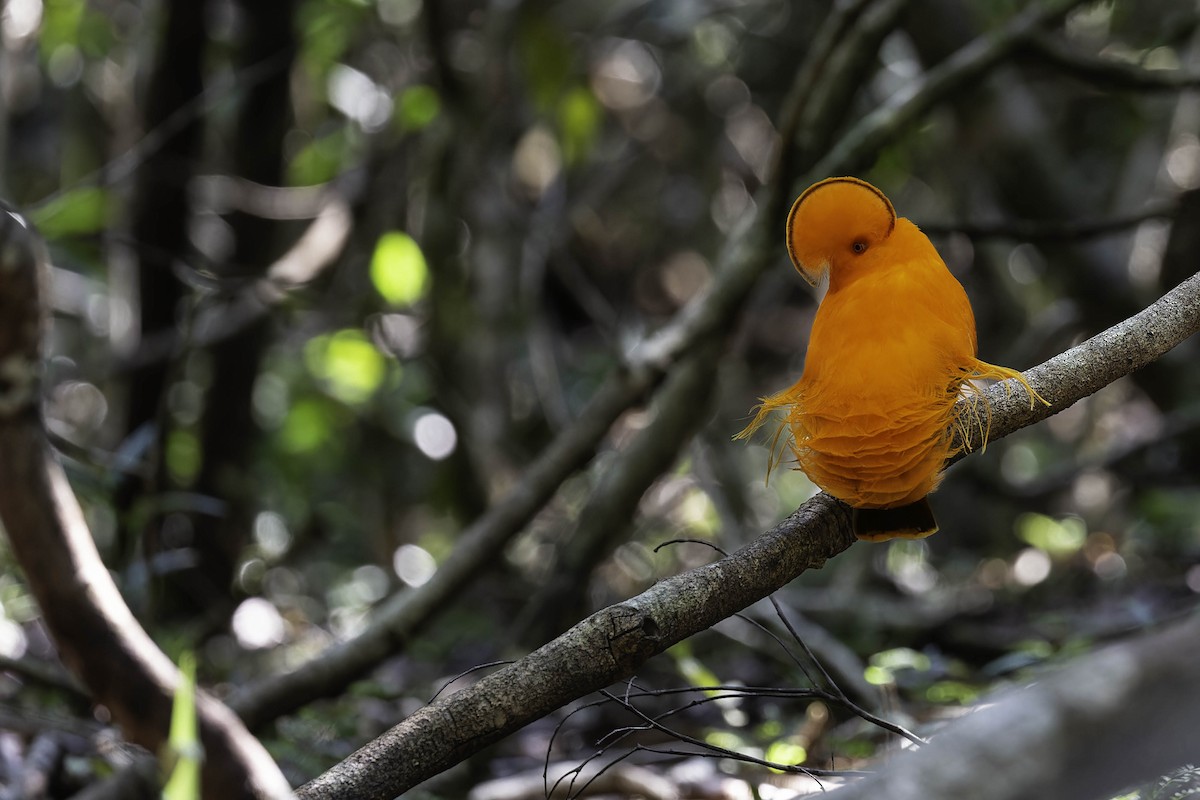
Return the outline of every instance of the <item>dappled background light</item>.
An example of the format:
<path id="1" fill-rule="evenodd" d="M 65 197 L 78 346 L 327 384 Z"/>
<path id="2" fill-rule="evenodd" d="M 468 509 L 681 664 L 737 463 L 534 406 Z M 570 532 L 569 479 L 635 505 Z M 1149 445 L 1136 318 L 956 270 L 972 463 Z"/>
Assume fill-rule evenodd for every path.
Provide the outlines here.
<path id="1" fill-rule="evenodd" d="M 425 550 L 417 545 L 406 544 L 396 549 L 393 558 L 393 567 L 396 574 L 407 586 L 417 587 L 423 585 L 431 578 L 436 570 L 436 564 L 432 556 Z"/>
<path id="2" fill-rule="evenodd" d="M 329 76 L 328 89 L 331 104 L 340 111 L 359 125 L 367 133 L 377 132 L 389 121 L 393 108 L 393 102 L 391 96 L 364 73 L 346 65 L 340 64 L 334 67 Z"/>
<path id="3" fill-rule="evenodd" d="M 412 427 L 412 434 L 414 442 L 420 451 L 432 460 L 438 461 L 449 457 L 455 450 L 457 443 L 457 434 L 452 422 L 446 416 L 433 412 L 418 413 Z"/>
<path id="4" fill-rule="evenodd" d="M 286 629 L 283 618 L 270 602 L 262 598 L 248 598 L 241 603 L 233 613 L 231 624 L 232 630 L 239 644 L 245 648 L 254 649 L 268 648 L 278 644 L 284 640 Z"/>

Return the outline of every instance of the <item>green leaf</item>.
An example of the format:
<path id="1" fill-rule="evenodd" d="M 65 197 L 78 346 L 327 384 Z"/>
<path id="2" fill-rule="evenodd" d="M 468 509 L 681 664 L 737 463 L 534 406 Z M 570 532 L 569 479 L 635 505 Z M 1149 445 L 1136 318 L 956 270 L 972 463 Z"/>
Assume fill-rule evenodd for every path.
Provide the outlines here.
<path id="1" fill-rule="evenodd" d="M 869 664 L 864 671 L 864 678 L 870 683 L 877 685 L 888 685 L 894 683 L 896 679 L 896 673 L 902 670 L 912 670 L 923 672 L 931 669 L 931 660 L 924 654 L 906 647 L 901 647 L 879 652 L 870 657 Z"/>
<path id="2" fill-rule="evenodd" d="M 192 652 L 185 652 L 180 659 L 181 682 L 174 696 L 168 743 L 169 759 L 173 760 L 170 776 L 163 790 L 162 800 L 198 800 L 200 796 L 200 776 L 203 752 L 199 737 L 195 698 L 195 660 Z"/>
<path id="3" fill-rule="evenodd" d="M 312 76 L 323 79 L 332 65 L 343 56 L 355 38 L 356 31 L 369 11 L 368 4 L 355 1 L 330 2 L 330 0 L 309 0 L 300 6 L 296 15 L 296 24 L 300 34 L 301 49 L 299 55 L 299 61 L 308 68 Z"/>
<path id="4" fill-rule="evenodd" d="M 166 441 L 165 454 L 166 464 L 169 472 L 176 482 L 186 485 L 191 483 L 199 471 L 201 460 L 201 445 L 196 435 L 192 431 L 184 429 L 177 429 L 170 432 Z"/>
<path id="5" fill-rule="evenodd" d="M 400 94 L 397 104 L 397 117 L 401 130 L 408 131 L 420 130 L 428 125 L 437 118 L 441 109 L 440 97 L 432 87 L 419 84 L 407 88 Z"/>
<path id="6" fill-rule="evenodd" d="M 303 147 L 299 151 L 289 163 L 287 169 L 287 181 L 290 186 L 304 186 L 317 184 L 329 181 L 340 173 L 348 159 L 351 148 L 346 129 L 340 128 L 332 132 L 313 139 Z"/>
<path id="7" fill-rule="evenodd" d="M 691 653 L 690 647 L 680 646 L 685 643 L 680 643 L 668 649 L 669 655 L 674 659 L 677 670 L 691 685 L 698 687 L 710 687 L 720 685 L 721 681 L 717 675 L 701 661 Z M 708 689 L 705 693 L 709 696 L 714 696 L 720 693 L 716 690 Z"/>
<path id="8" fill-rule="evenodd" d="M 80 41 L 80 29 L 86 10 L 86 2 L 82 0 L 47 0 L 43 5 L 39 43 L 44 57 L 48 58 L 55 49 L 62 46 L 78 46 Z"/>
<path id="9" fill-rule="evenodd" d="M 279 432 L 281 446 L 284 451 L 296 454 L 311 452 L 322 446 L 330 437 L 332 430 L 330 417 L 331 411 L 323 406 L 321 402 L 313 398 L 304 398 L 292 405 Z"/>
<path id="10" fill-rule="evenodd" d="M 55 196 L 45 204 L 31 212 L 29 216 L 44 237 L 51 239 L 67 236 L 95 233 L 105 229 L 110 219 L 110 198 L 107 192 L 97 187 L 84 187 L 65 191 Z"/>
<path id="11" fill-rule="evenodd" d="M 580 86 L 572 89 L 564 97 L 558 108 L 558 120 L 561 134 L 563 154 L 568 165 L 575 164 L 587 157 L 593 148 L 602 119 L 602 109 L 591 91 Z"/>
<path id="12" fill-rule="evenodd" d="M 404 232 L 392 231 L 382 235 L 378 241 L 370 263 L 370 277 L 376 289 L 387 302 L 394 306 L 405 306 L 413 304 L 423 296 L 428 282 L 428 267 L 420 247 L 414 239 Z"/>
<path id="13" fill-rule="evenodd" d="M 1066 517 L 1060 520 L 1040 514 L 1030 512 L 1020 516 L 1016 524 L 1019 537 L 1028 543 L 1052 556 L 1061 557 L 1070 555 L 1081 549 L 1087 538 L 1086 524 L 1079 517 Z"/>
<path id="14" fill-rule="evenodd" d="M 705 742 L 715 747 L 718 747 L 737 752 L 746 744 L 742 737 L 730 730 L 714 730 L 706 733 L 703 738 Z"/>
<path id="15" fill-rule="evenodd" d="M 806 748 L 797 743 L 786 740 L 778 740 L 769 745 L 764 756 L 765 760 L 782 765 L 793 766 L 802 764 L 807 760 L 808 756 Z"/>
<path id="16" fill-rule="evenodd" d="M 305 346 L 305 361 L 311 373 L 323 382 L 328 392 L 336 398 L 348 404 L 357 405 L 367 401 L 372 397 L 382 382 L 387 368 L 387 361 L 360 329 L 344 329 L 333 334 L 314 338 Z"/>
<path id="17" fill-rule="evenodd" d="M 699 61 L 706 66 L 713 68 L 726 68 L 736 52 L 739 38 L 730 27 L 714 18 L 699 20 L 692 30 L 692 46 Z"/>
<path id="18" fill-rule="evenodd" d="M 942 704 L 955 704 L 966 705 L 976 700 L 980 694 L 980 690 L 976 687 L 960 681 L 948 680 L 943 680 L 935 683 L 926 689 L 926 699 L 933 703 Z"/>

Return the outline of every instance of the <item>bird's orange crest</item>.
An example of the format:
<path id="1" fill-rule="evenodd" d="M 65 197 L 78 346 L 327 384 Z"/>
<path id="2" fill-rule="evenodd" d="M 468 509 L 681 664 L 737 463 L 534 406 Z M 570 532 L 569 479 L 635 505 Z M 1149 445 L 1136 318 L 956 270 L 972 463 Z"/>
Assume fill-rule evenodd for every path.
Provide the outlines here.
<path id="1" fill-rule="evenodd" d="M 983 362 L 976 357 L 975 321 L 967 296 L 926 236 L 907 219 L 897 217 L 891 202 L 879 189 L 855 177 L 836 177 L 815 184 L 798 196 L 787 217 L 786 240 L 790 259 L 810 284 L 829 272 L 830 287 L 815 316 L 802 377 L 794 386 L 762 400 L 754 419 L 737 437 L 747 438 L 777 409 L 786 413 L 773 443 L 768 475 L 789 445 L 798 465 L 817 486 L 853 507 L 856 536 L 873 541 L 927 536 L 938 529 L 925 497 L 937 488 L 957 430 L 964 447 L 971 448 L 975 429 L 986 444 L 990 408 L 971 402 L 961 414 L 956 403 L 965 393 L 978 395 L 977 380 L 1018 380 L 1033 401 L 1045 402 L 1017 371 Z"/>
<path id="2" fill-rule="evenodd" d="M 802 276 L 814 285 L 830 267 L 832 257 L 859 242 L 867 245 L 886 239 L 895 229 L 896 215 L 892 204 L 882 192 L 867 182 L 851 177 L 836 177 L 824 180 L 806 189 L 794 202 L 787 217 L 785 241 L 790 259 Z"/>

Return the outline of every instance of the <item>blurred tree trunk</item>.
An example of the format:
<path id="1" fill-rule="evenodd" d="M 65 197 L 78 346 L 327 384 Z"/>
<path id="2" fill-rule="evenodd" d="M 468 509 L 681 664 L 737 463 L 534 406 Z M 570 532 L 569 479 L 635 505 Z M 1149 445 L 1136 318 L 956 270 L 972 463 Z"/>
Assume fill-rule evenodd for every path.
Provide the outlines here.
<path id="1" fill-rule="evenodd" d="M 161 38 L 148 86 L 142 136 L 164 136 L 161 146 L 151 149 L 137 173 L 132 199 L 131 235 L 135 245 L 140 340 L 171 335 L 177 325 L 184 288 L 173 270 L 176 259 L 188 250 L 188 183 L 194 173 L 203 134 L 203 116 L 191 115 L 175 124 L 176 114 L 197 101 L 203 90 L 203 61 L 207 39 L 205 3 L 180 0 L 165 4 Z M 149 449 L 153 466 L 147 479 L 126 478 L 116 490 L 115 504 L 123 519 L 128 551 L 136 546 L 135 537 L 144 536 L 148 554 L 156 551 L 156 527 L 136 507 L 138 501 L 161 490 L 167 481 L 161 453 L 165 435 L 163 400 L 173 365 L 170 359 L 155 359 L 134 368 L 129 377 L 125 437 L 144 437 L 158 444 Z"/>
<path id="2" fill-rule="evenodd" d="M 259 436 L 252 409 L 252 393 L 264 352 L 270 341 L 271 317 L 264 315 L 233 337 L 224 338 L 210 349 L 212 382 L 208 388 L 201 432 L 201 465 L 195 488 L 199 493 L 225 500 L 225 514 L 195 516 L 193 546 L 198 559 L 185 585 L 172 581 L 163 588 L 181 587 L 186 594 L 172 598 L 188 611 L 207 610 L 222 618 L 230 608 L 230 591 L 238 558 L 257 510 L 257 485 L 251 474 L 251 463 Z M 232 168 L 236 175 L 267 187 L 283 184 L 283 141 L 291 124 L 290 77 L 297 44 L 292 21 L 296 1 L 242 0 L 246 34 L 237 68 L 245 74 L 265 72 L 265 77 L 253 83 L 242 96 L 233 143 Z M 262 276 L 280 251 L 280 223 L 238 209 L 229 218 L 235 244 L 229 261 L 217 270 L 232 292 L 244 291 L 249 282 Z"/>

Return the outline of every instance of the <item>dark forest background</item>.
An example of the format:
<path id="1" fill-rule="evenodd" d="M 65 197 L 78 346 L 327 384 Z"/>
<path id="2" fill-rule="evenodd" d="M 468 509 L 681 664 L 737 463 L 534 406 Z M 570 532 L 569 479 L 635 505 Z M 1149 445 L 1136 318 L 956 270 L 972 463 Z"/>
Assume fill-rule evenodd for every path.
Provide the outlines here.
<path id="1" fill-rule="evenodd" d="M 124 599 L 167 654 L 196 653 L 200 681 L 240 710 L 295 785 L 316 776 L 421 706 L 456 674 L 534 650 L 595 610 L 752 540 L 816 491 L 801 473 L 783 469 L 764 482 L 770 438 L 733 442 L 757 400 L 798 378 L 817 297 L 790 267 L 782 241 L 785 206 L 872 113 L 901 97 L 978 36 L 994 35 L 1031 4 L 1007 1 L 627 0 L 620 2 L 349 0 L 234 1 L 6 0 L 0 54 L 0 197 L 35 223 L 51 254 L 53 323 L 44 379 L 46 425 Z M 1200 589 L 1200 369 L 1192 341 L 1157 363 L 956 465 L 933 500 L 942 531 L 926 541 L 857 546 L 775 594 L 807 644 L 847 693 L 884 718 L 925 734 L 989 692 L 1195 608 Z M 925 114 L 888 132 L 845 167 L 887 192 L 897 209 L 927 231 L 973 300 L 982 359 L 1024 370 L 1131 315 L 1195 272 L 1200 244 L 1200 8 L 1177 0 L 1078 3 L 1061 21 L 1029 35 L 987 74 L 945 91 Z M 74 736 L 55 795 L 66 796 L 106 771 L 94 742 L 106 722 L 67 683 L 13 558 L 0 549 L 0 748 L 17 764 L 41 736 Z M 822 703 L 767 697 L 702 704 L 671 717 L 675 731 L 740 752 L 825 769 L 865 769 L 898 747 L 896 735 Z M 646 663 L 637 680 L 652 689 L 691 685 L 800 686 L 808 679 L 768 635 L 745 620 L 729 620 Z M 532 725 L 411 795 L 454 798 L 501 776 L 541 775 L 543 759 L 578 765 L 604 735 L 632 723 L 611 701 Z M 689 797 L 790 797 L 809 783 L 756 766 L 645 751 L 620 763 L 638 784 L 616 796 L 655 796 L 653 778 Z M 744 228 L 762 223 L 769 251 L 713 334 L 655 361 L 645 349 L 713 286 Z M 266 709 L 245 693 L 367 635 L 376 643 L 327 683 L 279 692 Z M 805 85 L 798 77 L 836 14 L 848 15 L 822 73 Z M 539 462 L 563 436 L 607 415 L 591 445 L 548 465 Z M 534 497 L 525 513 L 496 517 L 521 492 Z M 632 384 L 613 381 L 631 364 L 654 367 Z M 414 600 L 437 574 L 446 580 L 424 606 Z M 760 603 L 747 616 L 785 634 Z M 671 738 L 656 730 L 646 746 L 670 750 Z M 381 614 L 398 634 L 378 637 Z"/>

